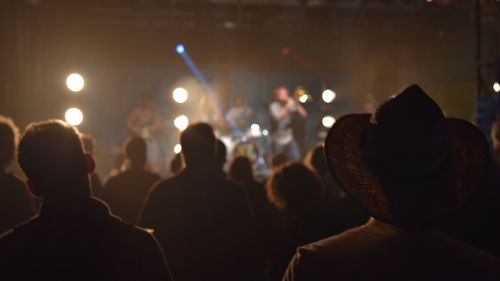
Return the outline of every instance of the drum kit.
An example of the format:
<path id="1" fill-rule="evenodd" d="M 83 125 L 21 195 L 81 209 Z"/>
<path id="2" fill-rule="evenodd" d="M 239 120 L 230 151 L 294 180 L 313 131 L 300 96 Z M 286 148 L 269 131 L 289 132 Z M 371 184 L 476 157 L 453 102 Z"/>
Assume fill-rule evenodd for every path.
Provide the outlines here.
<path id="1" fill-rule="evenodd" d="M 269 167 L 266 160 L 271 153 L 271 144 L 272 142 L 268 130 L 261 128 L 261 126 L 257 124 L 251 124 L 246 130 L 242 130 L 238 133 L 227 133 L 218 135 L 218 138 L 226 145 L 228 153 L 228 159 L 232 160 L 240 156 L 249 158 L 253 166 L 256 176 L 262 175 L 263 176 L 268 174 Z"/>

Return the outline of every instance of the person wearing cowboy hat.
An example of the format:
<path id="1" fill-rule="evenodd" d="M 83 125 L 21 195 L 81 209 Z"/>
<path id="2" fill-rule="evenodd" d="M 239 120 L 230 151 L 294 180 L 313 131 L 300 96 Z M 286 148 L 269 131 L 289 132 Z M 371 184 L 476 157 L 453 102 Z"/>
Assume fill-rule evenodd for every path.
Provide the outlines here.
<path id="1" fill-rule="evenodd" d="M 481 184 L 487 172 L 489 161 L 487 141 L 484 136 L 474 125 L 462 120 L 445 117 L 439 106 L 417 85 L 412 85 L 380 106 L 374 114 L 353 114 L 341 117 L 330 130 L 325 141 L 325 152 L 330 172 L 346 193 L 358 202 L 371 216 L 370 222 L 362 226 L 300 248 L 292 260 L 283 279 L 284 281 L 315 280 L 500 280 L 500 260 L 459 242 L 436 229 L 458 210 Z"/>

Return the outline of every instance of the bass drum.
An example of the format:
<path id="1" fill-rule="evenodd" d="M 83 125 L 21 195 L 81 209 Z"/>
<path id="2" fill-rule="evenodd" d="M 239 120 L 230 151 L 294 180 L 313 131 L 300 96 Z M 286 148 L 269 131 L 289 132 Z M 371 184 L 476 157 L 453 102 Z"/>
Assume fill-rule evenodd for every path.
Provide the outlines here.
<path id="1" fill-rule="evenodd" d="M 259 155 L 259 150 L 257 145 L 255 139 L 251 140 L 242 140 L 236 141 L 236 142 L 232 150 L 231 157 L 231 159 L 234 159 L 239 156 L 247 157 L 252 163 L 254 163 L 258 160 L 260 153 Z"/>

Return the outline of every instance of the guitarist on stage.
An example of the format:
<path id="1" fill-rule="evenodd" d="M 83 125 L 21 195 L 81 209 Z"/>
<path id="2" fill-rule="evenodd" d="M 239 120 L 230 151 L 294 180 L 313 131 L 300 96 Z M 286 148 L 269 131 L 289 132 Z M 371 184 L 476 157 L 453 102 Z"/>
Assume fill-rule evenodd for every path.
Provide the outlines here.
<path id="1" fill-rule="evenodd" d="M 164 126 L 162 123 L 160 115 L 155 106 L 153 97 L 151 93 L 147 92 L 142 95 L 142 102 L 141 106 L 135 108 L 130 115 L 127 121 L 127 126 L 131 135 L 141 137 L 147 142 L 147 159 L 149 168 L 153 172 L 158 172 L 160 168 L 160 147 L 156 135 Z"/>

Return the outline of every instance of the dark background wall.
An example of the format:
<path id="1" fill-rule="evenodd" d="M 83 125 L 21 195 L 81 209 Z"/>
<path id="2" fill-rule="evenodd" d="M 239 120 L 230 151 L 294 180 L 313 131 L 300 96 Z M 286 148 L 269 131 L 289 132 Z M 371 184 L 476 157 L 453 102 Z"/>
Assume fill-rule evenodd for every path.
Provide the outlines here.
<path id="1" fill-rule="evenodd" d="M 259 118 L 265 123 L 265 114 L 273 87 L 283 84 L 292 89 L 299 85 L 307 87 L 316 101 L 308 105 L 312 113 L 308 127 L 319 127 L 320 92 L 326 87 L 334 89 L 339 97 L 338 104 L 330 109 L 336 116 L 351 111 L 360 111 L 369 95 L 379 102 L 409 83 L 418 83 L 438 101 L 448 115 L 471 120 L 473 116 L 475 92 L 474 21 L 473 1 L 436 1 L 432 4 L 422 1 L 315 1 L 324 4 L 314 6 L 308 1 L 296 1 L 305 5 L 296 5 L 289 1 L 204 1 L 128 0 L 102 1 L 30 0 L 26 1 L 0 0 L 0 59 L 0 113 L 12 116 L 22 126 L 33 120 L 48 118 L 61 118 L 68 106 L 79 106 L 84 112 L 86 118 L 81 130 L 95 134 L 103 145 L 119 144 L 126 135 L 125 120 L 132 107 L 138 103 L 140 94 L 145 90 L 153 91 L 166 119 L 194 108 L 187 105 L 183 108 L 172 103 L 167 96 L 177 86 L 188 85 L 201 94 L 200 87 L 175 49 L 176 44 L 183 42 L 192 57 L 226 104 L 237 94 L 244 95 L 259 112 Z M 482 23 L 485 59 L 493 59 L 499 52 L 498 23 L 487 1 L 482 1 L 485 18 Z M 86 87 L 82 95 L 70 95 L 65 86 L 66 74 L 79 72 L 86 78 Z M 284 46 L 313 65 L 319 75 L 303 64 L 282 53 Z"/>

